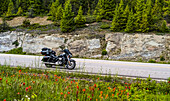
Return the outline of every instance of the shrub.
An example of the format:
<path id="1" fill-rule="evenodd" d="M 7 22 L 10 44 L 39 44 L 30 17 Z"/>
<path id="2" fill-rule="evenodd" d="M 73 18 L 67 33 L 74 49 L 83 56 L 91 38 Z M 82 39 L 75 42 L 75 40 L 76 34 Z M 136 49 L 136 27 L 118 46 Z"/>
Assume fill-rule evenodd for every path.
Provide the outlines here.
<path id="1" fill-rule="evenodd" d="M 102 51 L 102 55 L 107 55 L 107 53 L 106 49 L 103 49 Z"/>
<path id="2" fill-rule="evenodd" d="M 23 48 L 21 47 L 17 48 L 11 50 L 5 53 L 10 54 L 26 54 L 26 52 L 23 52 Z"/>
<path id="3" fill-rule="evenodd" d="M 160 56 L 160 61 L 165 61 L 165 60 L 164 56 Z"/>
<path id="4" fill-rule="evenodd" d="M 23 25 L 21 26 L 25 27 L 29 27 L 30 25 L 30 21 L 27 19 L 26 18 L 23 22 Z"/>
<path id="5" fill-rule="evenodd" d="M 151 59 L 147 62 L 151 63 L 155 63 L 157 62 L 153 59 Z"/>
<path id="6" fill-rule="evenodd" d="M 110 27 L 110 25 L 108 24 L 103 24 L 99 27 L 102 29 L 109 29 Z"/>

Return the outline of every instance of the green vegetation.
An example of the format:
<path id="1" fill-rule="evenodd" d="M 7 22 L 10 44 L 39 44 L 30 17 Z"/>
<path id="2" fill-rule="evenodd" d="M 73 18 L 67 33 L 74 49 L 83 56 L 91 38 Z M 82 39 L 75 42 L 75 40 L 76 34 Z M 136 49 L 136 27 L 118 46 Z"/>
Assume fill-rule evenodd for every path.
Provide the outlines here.
<path id="1" fill-rule="evenodd" d="M 0 16 L 5 15 L 6 15 L 8 20 L 9 20 L 16 16 L 24 16 L 31 17 L 48 15 L 50 20 L 54 21 L 58 25 L 56 26 L 60 26 L 62 32 L 69 32 L 74 31 L 76 24 L 76 27 L 83 27 L 85 23 L 92 23 L 96 21 L 99 22 L 105 19 L 113 22 L 112 23 L 110 29 L 111 31 L 118 32 L 130 32 L 128 33 L 135 32 L 161 32 L 165 33 L 170 31 L 166 24 L 170 22 L 170 1 L 168 0 L 132 0 L 134 1 L 128 0 L 0 0 Z"/>
<path id="2" fill-rule="evenodd" d="M 149 77 L 147 80 L 137 79 L 130 79 L 119 77 L 104 76 L 83 74 L 77 73 L 69 73 L 57 71 L 37 70 L 38 69 L 20 68 L 22 67 L 11 68 L 7 66 L 0 66 L 0 86 L 1 84 L 0 91 L 1 95 L 0 96 L 0 100 L 5 100 L 9 101 L 14 100 L 50 100 L 56 100 L 54 101 L 61 100 L 61 99 L 66 101 L 70 100 L 81 101 L 90 101 L 90 100 L 94 101 L 99 100 L 99 101 L 104 100 L 110 101 L 115 100 L 145 100 L 150 101 L 154 100 L 161 101 L 168 101 L 169 98 L 170 100 L 170 81 L 164 82 L 157 82 L 153 80 Z"/>
<path id="3" fill-rule="evenodd" d="M 102 55 L 107 55 L 107 53 L 106 49 L 103 49 L 102 51 Z"/>
<path id="4" fill-rule="evenodd" d="M 23 52 L 23 48 L 21 47 L 17 48 L 11 50 L 5 53 L 10 54 L 22 54 L 23 55 L 27 53 L 25 52 Z"/>

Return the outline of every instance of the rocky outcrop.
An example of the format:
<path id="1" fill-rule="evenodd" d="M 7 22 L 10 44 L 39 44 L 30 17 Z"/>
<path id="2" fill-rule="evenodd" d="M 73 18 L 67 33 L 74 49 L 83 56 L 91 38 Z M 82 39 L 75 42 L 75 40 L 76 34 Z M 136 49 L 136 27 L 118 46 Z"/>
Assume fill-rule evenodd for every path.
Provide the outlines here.
<path id="1" fill-rule="evenodd" d="M 74 56 L 78 57 L 99 58 L 101 57 L 106 58 L 120 60 L 136 60 L 140 59 L 147 60 L 152 59 L 156 59 L 158 60 L 162 55 L 168 62 L 170 59 L 170 37 L 168 34 L 163 36 L 152 34 L 141 34 L 135 33 L 137 34 L 117 33 L 105 33 L 104 37 L 103 39 L 103 35 L 98 35 L 98 37 L 97 38 L 95 34 L 90 34 L 93 36 L 88 35 L 84 33 L 85 34 L 68 35 L 62 35 L 58 33 L 49 35 L 47 34 L 37 35 L 33 35 L 29 33 L 22 32 L 18 32 L 12 31 L 14 32 L 8 32 L 0 33 L 0 52 L 7 51 L 8 51 L 17 47 L 22 47 L 24 52 L 31 53 L 39 53 L 43 47 L 47 47 L 52 49 L 54 49 L 58 54 L 62 47 L 68 48 L 73 54 Z M 101 53 L 104 48 L 109 53 L 105 56 L 102 56 Z M 19 43 L 17 46 L 13 43 L 17 41 Z M 104 45 L 103 47 L 103 43 L 107 43 Z"/>

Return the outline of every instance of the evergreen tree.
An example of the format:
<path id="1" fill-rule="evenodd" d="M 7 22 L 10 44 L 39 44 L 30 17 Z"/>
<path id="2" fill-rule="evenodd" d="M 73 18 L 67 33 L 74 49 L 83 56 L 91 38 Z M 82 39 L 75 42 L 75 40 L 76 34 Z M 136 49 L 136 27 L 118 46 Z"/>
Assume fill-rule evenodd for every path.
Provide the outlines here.
<path id="1" fill-rule="evenodd" d="M 13 14 L 14 10 L 14 5 L 12 0 L 10 0 L 9 4 L 8 5 L 8 10 L 6 14 L 6 16 L 11 16 Z"/>
<path id="2" fill-rule="evenodd" d="M 63 19 L 62 18 L 63 12 L 62 3 L 61 5 L 57 7 L 56 16 L 56 21 Z"/>
<path id="3" fill-rule="evenodd" d="M 21 7 L 19 7 L 18 10 L 17 15 L 21 15 L 23 12 L 23 11 Z"/>
<path id="4" fill-rule="evenodd" d="M 161 5 L 159 1 L 160 0 L 156 0 L 152 10 L 151 13 L 151 21 L 150 26 L 151 24 L 151 30 L 154 30 L 159 31 L 159 27 L 161 23 L 160 24 L 160 20 L 162 20 L 163 19 L 162 14 L 162 10 Z"/>
<path id="5" fill-rule="evenodd" d="M 134 30 L 134 15 L 132 9 L 129 14 L 128 19 L 126 26 L 125 32 L 133 32 Z"/>
<path id="6" fill-rule="evenodd" d="M 116 32 L 120 31 L 119 23 L 118 20 L 120 19 L 118 19 L 120 15 L 119 12 L 118 5 L 117 5 L 115 10 L 115 14 L 113 18 L 111 26 L 113 26 L 109 29 L 112 31 Z"/>
<path id="7" fill-rule="evenodd" d="M 134 25 L 135 23 L 135 29 L 137 32 L 141 32 L 142 31 L 141 26 L 140 28 L 142 21 L 141 23 L 142 19 L 142 16 L 144 8 L 143 9 L 144 5 L 144 0 L 137 0 L 137 2 L 135 8 L 136 11 L 135 16 L 135 20 Z"/>
<path id="8" fill-rule="evenodd" d="M 96 13 L 97 14 L 96 21 L 101 21 L 103 17 L 104 12 L 103 8 L 104 0 L 99 0 L 97 5 L 96 8 L 95 14 Z"/>
<path id="9" fill-rule="evenodd" d="M 78 12 L 78 14 L 75 18 L 75 23 L 77 27 L 84 27 L 85 25 L 86 20 L 85 19 L 83 16 L 83 12 L 82 7 L 81 5 Z"/>
<path id="10" fill-rule="evenodd" d="M 129 6 L 127 5 L 123 13 L 122 15 L 121 13 L 121 17 L 119 23 L 120 21 L 120 27 L 122 28 L 120 28 L 122 31 L 125 30 L 128 19 L 128 16 L 130 11 L 129 10 Z"/>
<path id="11" fill-rule="evenodd" d="M 65 6 L 63 12 L 63 16 L 61 20 L 61 26 L 60 27 L 62 32 L 70 32 L 74 30 L 75 30 L 74 17 L 74 12 L 72 12 L 72 5 L 70 4 L 70 0 L 68 0 L 65 2 Z"/>
<path id="12" fill-rule="evenodd" d="M 50 8 L 50 12 L 49 12 L 52 17 L 52 21 L 53 20 L 55 19 L 58 6 L 60 5 L 59 0 L 55 0 L 57 1 L 53 2 Z"/>
<path id="13" fill-rule="evenodd" d="M 161 27 L 161 32 L 169 32 L 169 28 L 168 30 L 166 19 L 165 21 L 164 19 Z"/>
<path id="14" fill-rule="evenodd" d="M 149 27 L 148 16 L 150 13 L 149 9 L 150 11 L 150 5 L 149 0 L 148 1 L 147 3 L 149 4 L 145 4 L 144 7 L 142 15 L 142 20 L 140 26 L 141 31 L 144 32 L 148 32 L 149 31 Z"/>

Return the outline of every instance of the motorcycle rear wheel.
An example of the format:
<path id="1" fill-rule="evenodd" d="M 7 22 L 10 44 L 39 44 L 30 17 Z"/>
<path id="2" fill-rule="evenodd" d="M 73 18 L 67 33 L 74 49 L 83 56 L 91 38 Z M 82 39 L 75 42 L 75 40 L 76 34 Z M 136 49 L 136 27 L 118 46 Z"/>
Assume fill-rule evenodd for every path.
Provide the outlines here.
<path id="1" fill-rule="evenodd" d="M 76 64 L 75 60 L 72 60 L 71 58 L 70 62 L 70 66 L 69 64 L 67 65 L 66 66 L 67 69 L 71 70 L 75 68 Z"/>

